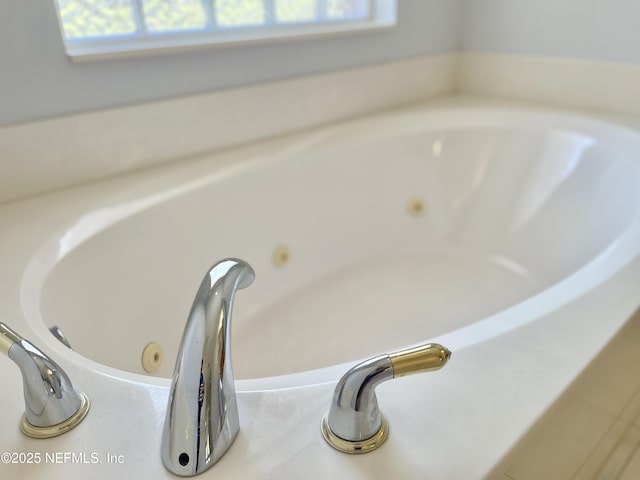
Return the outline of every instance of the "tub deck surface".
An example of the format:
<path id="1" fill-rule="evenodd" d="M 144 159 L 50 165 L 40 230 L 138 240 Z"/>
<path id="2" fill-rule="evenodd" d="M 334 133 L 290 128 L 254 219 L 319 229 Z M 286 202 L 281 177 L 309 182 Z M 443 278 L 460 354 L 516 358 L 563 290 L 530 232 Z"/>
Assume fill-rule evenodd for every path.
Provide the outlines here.
<path id="1" fill-rule="evenodd" d="M 372 257 L 366 249 L 376 252 L 376 235 L 365 245 L 354 236 L 352 249 L 342 253 L 354 262 L 326 266 L 324 273 L 295 282 L 298 267 L 269 273 L 263 287 L 256 282 L 255 297 L 238 295 L 234 317 L 234 350 L 241 432 L 225 458 L 199 478 L 358 479 L 385 478 L 481 478 L 488 473 L 624 324 L 640 304 L 640 225 L 636 211 L 623 211 L 606 219 L 604 231 L 582 240 L 564 234 L 568 252 L 543 264 L 539 257 L 525 255 L 527 238 L 515 238 L 511 250 L 472 248 L 462 242 L 447 251 L 435 244 L 418 251 L 409 240 L 398 253 Z M 47 333 L 51 313 L 65 314 L 66 295 L 86 293 L 92 303 L 107 292 L 108 276 L 83 276 L 81 283 L 70 274 L 81 265 L 95 272 L 97 244 L 104 238 L 104 252 L 112 251 L 119 234 L 109 226 L 127 225 L 127 218 L 152 219 L 136 215 L 191 191 L 197 191 L 213 178 L 233 176 L 240 158 L 280 150 L 292 155 L 309 143 L 323 145 L 345 128 L 362 133 L 388 120 L 439 116 L 445 122 L 474 112 L 495 125 L 523 114 L 536 126 L 550 118 L 595 135 L 602 125 L 604 137 L 638 146 L 639 130 L 609 127 L 596 119 L 501 102 L 442 101 L 357 120 L 325 130 L 301 133 L 232 151 L 0 206 L 0 318 L 59 362 L 77 386 L 93 400 L 88 417 L 70 433 L 44 442 L 23 437 L 17 427 L 24 408 L 20 374 L 8 358 L 0 362 L 0 405 L 0 452 L 16 453 L 0 464 L 0 475 L 18 478 L 175 478 L 162 465 L 159 450 L 169 385 L 168 376 L 150 377 L 95 361 L 93 347 L 70 352 Z M 356 456 L 342 455 L 326 445 L 320 433 L 320 420 L 331 399 L 334 384 L 354 360 L 378 354 L 380 336 L 389 345 L 405 346 L 430 341 L 441 343 L 454 352 L 450 363 L 441 371 L 398 379 L 377 388 L 380 407 L 390 423 L 392 433 L 384 446 L 370 455 Z M 119 347 L 107 335 L 121 336 L 126 322 L 106 316 L 93 327 L 112 354 Z M 620 197 L 582 189 L 584 176 L 573 187 L 587 198 L 610 198 L 610 203 L 594 205 L 617 212 L 634 180 L 618 189 Z M 292 277 L 282 284 L 297 286 L 297 290 L 283 288 L 271 303 L 267 294 L 276 275 Z M 404 215 L 397 225 L 427 233 L 430 227 Z M 256 365 L 242 362 L 265 345 L 274 346 Z M 638 155 L 610 175 L 626 177 L 638 163 Z M 319 336 L 319 322 L 348 335 Z M 373 334 L 354 347 L 351 337 L 365 329 Z M 190 303 L 194 290 L 187 284 L 180 293 Z M 139 257 L 134 249 L 128 258 L 123 248 L 123 266 Z M 208 265 L 194 265 L 196 283 Z M 478 246 L 491 240 L 481 235 L 468 244 Z M 274 237 L 263 255 L 266 272 Z M 577 224 L 588 225 L 580 211 L 574 211 Z M 327 355 L 331 350 L 349 353 L 342 358 Z M 159 301 L 169 293 L 156 290 L 154 298 Z M 396 317 L 404 320 L 403 328 L 393 328 Z M 523 209 L 520 218 L 530 218 L 532 210 Z M 430 294 L 432 299 L 425 311 L 423 300 Z M 292 242 L 292 263 L 299 251 Z M 31 462 L 18 454 L 31 452 Z M 592 255 L 587 262 L 577 254 Z M 458 238 L 468 238 L 463 228 Z"/>

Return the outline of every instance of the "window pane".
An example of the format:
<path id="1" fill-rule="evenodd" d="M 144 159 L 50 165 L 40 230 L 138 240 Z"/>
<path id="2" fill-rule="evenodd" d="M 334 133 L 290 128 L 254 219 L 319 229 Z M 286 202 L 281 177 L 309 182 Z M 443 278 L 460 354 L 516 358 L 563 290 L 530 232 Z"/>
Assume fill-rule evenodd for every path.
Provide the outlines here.
<path id="1" fill-rule="evenodd" d="M 207 25 L 207 15 L 202 0 L 143 0 L 143 7 L 146 27 L 149 32 L 157 32 L 204 29 Z"/>
<path id="2" fill-rule="evenodd" d="M 366 0 L 326 0 L 326 14 L 328 18 L 340 20 L 338 19 L 364 19 L 369 17 L 369 2 Z"/>
<path id="3" fill-rule="evenodd" d="M 218 25 L 224 27 L 243 26 L 256 25 L 265 23 L 265 14 L 263 0 L 216 0 L 215 3 L 216 16 Z"/>
<path id="4" fill-rule="evenodd" d="M 317 0 L 276 0 L 275 7 L 276 18 L 278 22 L 302 22 L 314 20 L 316 16 L 316 8 Z"/>
<path id="5" fill-rule="evenodd" d="M 133 16 L 132 0 L 58 0 L 59 10 L 66 39 L 79 39 L 91 37 L 100 37 L 130 34 L 135 33 L 137 28 Z"/>

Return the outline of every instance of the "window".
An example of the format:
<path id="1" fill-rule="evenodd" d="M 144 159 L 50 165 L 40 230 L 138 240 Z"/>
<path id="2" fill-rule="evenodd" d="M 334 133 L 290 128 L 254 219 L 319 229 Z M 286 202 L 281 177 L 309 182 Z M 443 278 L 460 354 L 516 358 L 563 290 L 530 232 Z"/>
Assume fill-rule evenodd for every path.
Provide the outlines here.
<path id="1" fill-rule="evenodd" d="M 386 27 L 395 25 L 396 0 L 55 0 L 57 6 L 63 38 L 69 55 L 78 59 L 131 54 L 152 50 L 184 48 L 205 45 L 230 44 L 313 35 L 319 35 Z"/>

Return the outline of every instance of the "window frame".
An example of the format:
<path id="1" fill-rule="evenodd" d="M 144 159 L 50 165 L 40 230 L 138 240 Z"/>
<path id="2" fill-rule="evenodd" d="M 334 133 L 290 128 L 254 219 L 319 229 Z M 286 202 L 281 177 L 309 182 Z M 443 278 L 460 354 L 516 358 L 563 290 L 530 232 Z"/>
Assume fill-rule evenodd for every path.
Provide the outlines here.
<path id="1" fill-rule="evenodd" d="M 115 35 L 110 37 L 70 40 L 65 37 L 61 14 L 57 0 L 53 0 L 56 9 L 60 33 L 67 54 L 73 62 L 86 62 L 106 59 L 123 58 L 193 51 L 214 48 L 230 47 L 317 38 L 324 38 L 340 35 L 361 33 L 389 29 L 396 25 L 397 13 L 397 0 L 371 0 L 369 18 L 353 20 L 349 19 L 345 20 L 334 19 L 324 22 L 313 22 L 269 23 L 262 25 L 228 27 L 189 31 L 175 31 L 149 35 L 144 28 L 132 35 Z M 133 0 L 133 8 L 137 26 L 144 26 L 144 20 L 140 17 L 140 0 Z"/>

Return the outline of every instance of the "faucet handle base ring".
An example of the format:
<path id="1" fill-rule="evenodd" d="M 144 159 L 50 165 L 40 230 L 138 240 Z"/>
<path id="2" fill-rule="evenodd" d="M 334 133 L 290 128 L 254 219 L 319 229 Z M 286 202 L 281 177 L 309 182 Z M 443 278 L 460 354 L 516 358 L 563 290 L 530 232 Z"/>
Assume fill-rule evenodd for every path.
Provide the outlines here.
<path id="1" fill-rule="evenodd" d="M 382 422 L 379 431 L 371 437 L 367 439 L 359 441 L 354 441 L 346 440 L 336 435 L 331 429 L 328 423 L 327 414 L 324 414 L 321 425 L 322 434 L 327 443 L 335 449 L 343 453 L 354 454 L 362 454 L 370 452 L 376 449 L 382 445 L 388 437 L 389 429 L 389 424 L 382 415 Z"/>
<path id="2" fill-rule="evenodd" d="M 20 427 L 21 431 L 26 435 L 33 438 L 41 439 L 54 437 L 63 434 L 77 426 L 85 417 L 89 410 L 90 406 L 90 402 L 87 396 L 82 392 L 78 392 L 81 398 L 81 404 L 77 411 L 70 417 L 64 421 L 55 425 L 44 427 L 38 427 L 33 425 L 27 420 L 26 415 L 23 415 Z"/>

